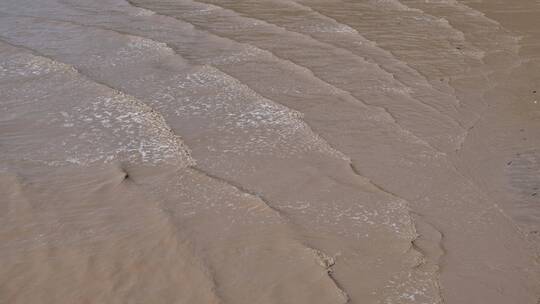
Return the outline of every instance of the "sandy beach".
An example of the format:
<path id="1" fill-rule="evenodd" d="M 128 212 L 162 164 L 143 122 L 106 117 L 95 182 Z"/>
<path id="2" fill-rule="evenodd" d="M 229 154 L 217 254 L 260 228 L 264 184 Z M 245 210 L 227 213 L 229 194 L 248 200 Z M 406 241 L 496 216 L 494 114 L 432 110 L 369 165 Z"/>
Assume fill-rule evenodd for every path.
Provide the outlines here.
<path id="1" fill-rule="evenodd" d="M 315 304 L 322 303 L 405 304 L 538 304 L 540 300 L 540 2 L 533 0 L 127 0 L 0 0 L 0 303 L 57 303 Z"/>

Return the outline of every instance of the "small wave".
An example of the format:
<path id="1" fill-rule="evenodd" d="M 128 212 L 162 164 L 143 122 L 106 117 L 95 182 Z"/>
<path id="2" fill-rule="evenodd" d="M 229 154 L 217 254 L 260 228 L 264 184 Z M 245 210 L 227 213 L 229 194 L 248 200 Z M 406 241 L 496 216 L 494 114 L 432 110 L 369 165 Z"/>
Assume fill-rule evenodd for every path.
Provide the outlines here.
<path id="1" fill-rule="evenodd" d="M 39 117 L 37 121 L 43 123 L 42 130 L 51 133 L 51 138 L 38 149 L 25 151 L 26 155 L 20 155 L 24 158 L 48 160 L 52 164 L 65 162 L 69 163 L 86 164 L 97 162 L 109 162 L 121 157 L 126 161 L 141 160 L 145 162 L 155 162 L 175 160 L 187 166 L 193 163 L 186 147 L 167 125 L 161 116 L 145 104 L 130 96 L 93 82 L 83 77 L 71 66 L 47 58 L 26 53 L 19 53 L 13 56 L 4 57 L 1 76 L 3 80 L 18 79 L 28 81 L 33 84 L 24 94 L 25 98 L 34 97 L 38 107 L 42 107 L 37 101 L 45 97 L 56 96 L 56 102 L 48 106 L 42 114 L 46 119 Z M 20 98 L 15 90 L 13 98 Z M 54 109 L 58 109 L 58 114 L 53 113 Z M 18 123 L 16 117 L 12 123 Z M 76 98 L 73 94 L 84 97 Z"/>

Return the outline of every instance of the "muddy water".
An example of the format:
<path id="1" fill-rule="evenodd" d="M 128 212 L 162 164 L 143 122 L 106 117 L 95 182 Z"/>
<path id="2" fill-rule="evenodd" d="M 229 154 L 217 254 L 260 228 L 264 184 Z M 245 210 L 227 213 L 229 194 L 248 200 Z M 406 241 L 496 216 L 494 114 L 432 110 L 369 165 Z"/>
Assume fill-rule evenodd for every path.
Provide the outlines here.
<path id="1" fill-rule="evenodd" d="M 71 0 L 15 1 L 0 1 L 1 168 L 0 299 L 2 303 L 407 303 L 536 303 L 540 295 L 538 252 L 540 224 L 540 154 L 540 65 L 540 5 L 530 0 L 479 2 L 434 1 L 307 1 Z"/>

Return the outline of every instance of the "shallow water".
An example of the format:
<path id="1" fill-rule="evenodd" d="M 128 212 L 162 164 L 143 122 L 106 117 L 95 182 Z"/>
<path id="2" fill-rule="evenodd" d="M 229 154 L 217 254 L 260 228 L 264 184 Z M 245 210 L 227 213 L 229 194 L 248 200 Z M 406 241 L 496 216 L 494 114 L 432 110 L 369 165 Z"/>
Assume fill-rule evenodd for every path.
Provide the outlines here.
<path id="1" fill-rule="evenodd" d="M 0 1 L 0 121 L 1 127 L 0 206 L 0 303 L 149 303 L 537 303 L 539 297 L 540 183 L 540 51 L 540 5 L 532 0 L 506 1 L 302 1 L 78 0 L 4 1 Z"/>

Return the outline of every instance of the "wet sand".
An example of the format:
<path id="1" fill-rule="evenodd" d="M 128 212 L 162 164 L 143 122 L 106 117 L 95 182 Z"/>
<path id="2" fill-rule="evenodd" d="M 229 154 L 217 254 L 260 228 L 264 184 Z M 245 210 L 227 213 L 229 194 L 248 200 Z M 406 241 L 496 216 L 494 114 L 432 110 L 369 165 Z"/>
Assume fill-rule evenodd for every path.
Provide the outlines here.
<path id="1" fill-rule="evenodd" d="M 534 0 L 458 1 L 383 1 L 263 0 L 257 1 L 173 0 L 5 0 L 0 2 L 0 276 L 0 303 L 527 303 L 536 304 L 540 297 L 540 7 Z"/>

